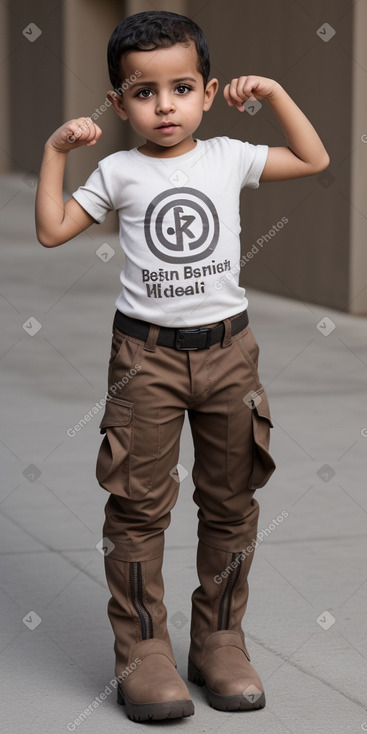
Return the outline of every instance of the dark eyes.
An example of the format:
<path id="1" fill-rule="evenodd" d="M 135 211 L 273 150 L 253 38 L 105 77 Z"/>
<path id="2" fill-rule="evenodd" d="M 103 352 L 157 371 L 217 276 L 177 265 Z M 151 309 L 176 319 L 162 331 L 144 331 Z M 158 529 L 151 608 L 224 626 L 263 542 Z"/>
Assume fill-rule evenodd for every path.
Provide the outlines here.
<path id="1" fill-rule="evenodd" d="M 145 99 L 149 98 L 150 94 L 151 96 L 151 91 L 148 89 L 142 89 L 136 94 L 136 98 L 137 97 Z"/>
<path id="2" fill-rule="evenodd" d="M 139 90 L 135 96 L 142 99 L 149 99 L 150 97 L 153 93 L 150 89 L 146 88 Z M 175 92 L 176 92 L 181 96 L 185 94 L 191 90 L 191 86 L 184 84 L 180 84 L 175 88 Z"/>

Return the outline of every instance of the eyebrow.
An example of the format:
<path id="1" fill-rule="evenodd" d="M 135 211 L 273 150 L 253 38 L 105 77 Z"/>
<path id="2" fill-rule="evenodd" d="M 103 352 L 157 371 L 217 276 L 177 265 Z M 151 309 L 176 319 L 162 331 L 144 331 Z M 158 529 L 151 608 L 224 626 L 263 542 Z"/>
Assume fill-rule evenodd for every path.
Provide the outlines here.
<path id="1" fill-rule="evenodd" d="M 153 81 L 146 81 L 142 80 L 130 86 L 130 90 L 141 86 L 157 86 L 157 82 Z M 197 79 L 189 76 L 179 78 L 170 80 L 168 81 L 173 84 L 181 83 L 186 81 L 197 82 Z"/>

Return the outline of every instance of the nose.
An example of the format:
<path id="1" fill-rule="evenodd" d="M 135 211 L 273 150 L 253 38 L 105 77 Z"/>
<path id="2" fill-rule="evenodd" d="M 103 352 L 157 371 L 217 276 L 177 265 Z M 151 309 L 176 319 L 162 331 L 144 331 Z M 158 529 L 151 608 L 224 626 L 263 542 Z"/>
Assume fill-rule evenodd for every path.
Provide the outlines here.
<path id="1" fill-rule="evenodd" d="M 171 93 L 167 91 L 163 91 L 158 94 L 157 101 L 156 110 L 158 113 L 162 113 L 166 114 L 171 111 L 175 109 L 174 101 L 173 97 Z"/>

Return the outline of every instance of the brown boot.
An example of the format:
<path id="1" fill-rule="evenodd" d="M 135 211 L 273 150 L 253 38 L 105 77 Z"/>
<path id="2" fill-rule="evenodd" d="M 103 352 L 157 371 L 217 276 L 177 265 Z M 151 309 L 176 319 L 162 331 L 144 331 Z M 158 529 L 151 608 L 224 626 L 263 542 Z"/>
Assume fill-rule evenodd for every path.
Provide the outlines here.
<path id="1" fill-rule="evenodd" d="M 158 556 L 149 560 L 130 562 L 114 558 L 114 551 L 105 557 L 106 578 L 112 596 L 108 604 L 108 614 L 115 636 L 115 646 L 116 662 L 115 671 L 118 684 L 118 703 L 125 705 L 128 717 L 134 721 L 157 720 L 186 717 L 194 714 L 194 707 L 187 688 L 178 673 L 166 624 L 167 612 L 163 603 L 164 587 L 161 571 L 163 547 Z"/>
<path id="2" fill-rule="evenodd" d="M 265 694 L 260 678 L 251 664 L 241 624 L 246 609 L 248 596 L 248 585 L 247 578 L 254 552 L 241 551 L 232 553 L 206 546 L 199 539 L 197 557 L 197 569 L 201 585 L 192 593 L 191 644 L 189 653 L 188 680 L 199 685 L 206 685 L 209 703 L 213 708 L 225 711 L 258 709 L 265 707 Z"/>

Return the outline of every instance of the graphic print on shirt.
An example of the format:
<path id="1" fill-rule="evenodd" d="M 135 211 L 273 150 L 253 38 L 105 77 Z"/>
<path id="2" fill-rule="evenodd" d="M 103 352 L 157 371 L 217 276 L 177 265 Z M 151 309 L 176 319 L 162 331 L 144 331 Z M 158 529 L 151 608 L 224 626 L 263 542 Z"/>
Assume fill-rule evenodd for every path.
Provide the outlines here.
<path id="1" fill-rule="evenodd" d="M 147 298 L 172 298 L 185 296 L 206 295 L 206 279 L 231 268 L 229 259 L 218 263 L 212 256 L 208 264 L 194 267 L 190 264 L 209 258 L 213 254 L 219 239 L 219 218 L 215 205 L 207 196 L 197 189 L 181 187 L 167 190 L 156 196 L 147 208 L 144 223 L 145 238 L 150 251 L 162 262 L 176 264 L 176 269 L 167 269 L 160 267 L 156 270 L 142 269 L 142 280 L 145 285 Z"/>
<path id="2" fill-rule="evenodd" d="M 146 210 L 144 226 L 146 242 L 152 253 L 161 260 L 171 263 L 188 263 L 201 260 L 211 255 L 214 251 L 217 245 L 219 237 L 219 218 L 213 202 L 202 192 L 192 188 L 176 188 L 166 190 L 155 197 Z"/>

